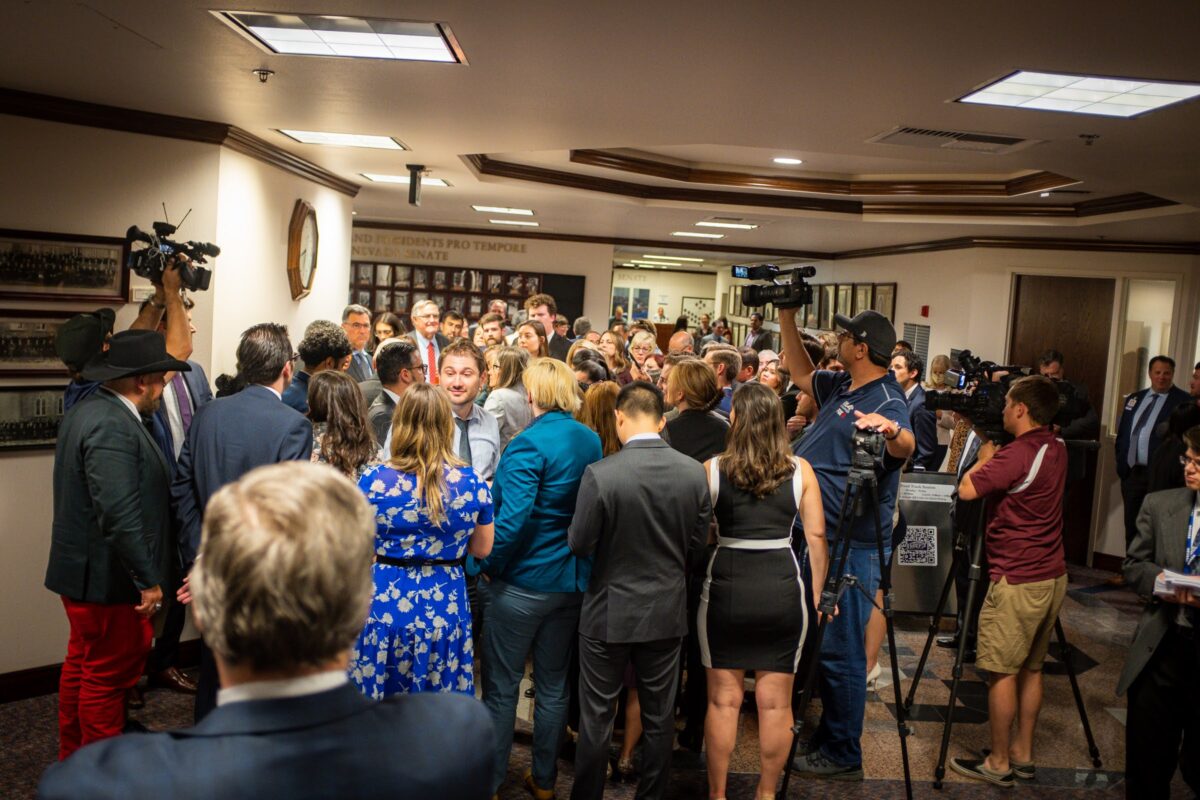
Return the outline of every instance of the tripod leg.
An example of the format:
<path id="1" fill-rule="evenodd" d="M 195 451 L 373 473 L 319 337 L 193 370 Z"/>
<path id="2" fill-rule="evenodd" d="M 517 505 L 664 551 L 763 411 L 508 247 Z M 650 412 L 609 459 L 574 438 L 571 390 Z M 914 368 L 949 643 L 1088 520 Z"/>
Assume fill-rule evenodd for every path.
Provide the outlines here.
<path id="1" fill-rule="evenodd" d="M 939 631 L 941 621 L 945 613 L 950 593 L 954 587 L 959 559 L 965 555 L 965 547 L 961 544 L 961 533 L 955 547 L 955 554 L 950 567 L 949 573 L 943 587 L 936 610 L 932 618 L 927 638 L 907 696 L 904 702 L 905 712 L 910 711 L 931 650 Z M 889 587 L 890 585 L 890 564 L 889 566 Z"/>
<path id="2" fill-rule="evenodd" d="M 891 559 L 885 556 L 882 527 L 880 521 L 877 486 L 872 482 L 870 498 L 874 514 L 877 550 L 880 563 L 880 588 L 883 599 L 883 611 L 886 627 L 896 709 L 897 727 L 900 741 L 907 800 L 913 800 L 911 773 L 907 744 L 907 737 L 910 731 L 906 721 L 906 708 L 901 701 L 900 676 L 892 607 L 891 578 Z M 950 584 L 949 581 L 943 595 L 943 604 L 946 599 Z M 926 655 L 932 638 L 926 643 Z"/>
<path id="3" fill-rule="evenodd" d="M 1091 729 L 1084 702 L 1074 669 L 1071 649 L 1066 640 L 1060 616 L 1055 622 L 1055 630 L 1062 652 L 1062 656 L 1086 738 L 1090 755 L 1095 768 L 1099 769 L 1102 765 L 1100 754 Z"/>

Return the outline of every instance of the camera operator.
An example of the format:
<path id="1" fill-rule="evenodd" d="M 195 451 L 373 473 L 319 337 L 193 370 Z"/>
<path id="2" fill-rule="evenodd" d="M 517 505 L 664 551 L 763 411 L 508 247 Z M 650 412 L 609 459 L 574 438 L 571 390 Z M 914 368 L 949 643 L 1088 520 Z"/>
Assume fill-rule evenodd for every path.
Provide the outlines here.
<path id="1" fill-rule="evenodd" d="M 875 311 L 864 311 L 852 319 L 837 314 L 839 360 L 846 372 L 818 371 L 799 337 L 795 308 L 778 308 L 785 365 L 799 389 L 814 398 L 818 413 L 793 451 L 810 462 L 820 485 L 828 536 L 834 538 L 853 454 L 853 436 L 856 428 L 879 431 L 886 441 L 885 471 L 879 477 L 879 514 L 886 549 L 889 545 L 900 469 L 916 447 L 903 391 L 888 368 L 896 337 L 892 323 Z M 799 776 L 845 780 L 863 779 L 861 741 L 866 699 L 865 631 L 880 578 L 873 510 L 867 509 L 865 514 L 850 519 L 851 548 L 846 571 L 856 576 L 865 594 L 852 589 L 841 596 L 838 616 L 828 621 L 819 658 L 822 719 L 804 754 L 792 763 Z"/>
<path id="2" fill-rule="evenodd" d="M 985 540 L 990 582 L 979 618 L 976 666 L 990 673 L 988 698 L 991 744 L 983 759 L 951 758 L 951 768 L 964 776 L 1003 786 L 1014 785 L 1014 776 L 1033 779 L 1033 733 L 1042 700 L 1042 666 L 1068 583 L 1062 537 L 1062 503 L 1067 471 L 1067 449 L 1049 425 L 1059 408 L 1059 392 L 1050 378 L 1030 376 L 1014 381 L 1006 394 L 1002 426 L 1016 439 L 998 450 L 994 442 L 986 441 L 979 448 L 976 464 L 964 475 L 958 489 L 960 499 L 970 501 L 994 494 Z M 1015 739 L 1009 736 L 1015 718 L 1018 727 Z"/>

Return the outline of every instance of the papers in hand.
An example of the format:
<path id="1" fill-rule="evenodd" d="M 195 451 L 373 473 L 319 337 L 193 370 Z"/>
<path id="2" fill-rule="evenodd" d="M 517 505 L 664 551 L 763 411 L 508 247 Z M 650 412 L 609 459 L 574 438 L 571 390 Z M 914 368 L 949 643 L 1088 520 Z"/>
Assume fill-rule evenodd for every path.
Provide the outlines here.
<path id="1" fill-rule="evenodd" d="M 1194 595 L 1200 595 L 1200 575 L 1186 575 L 1168 570 L 1166 570 L 1156 578 L 1154 589 L 1155 597 L 1173 598 L 1177 589 L 1186 589 Z"/>

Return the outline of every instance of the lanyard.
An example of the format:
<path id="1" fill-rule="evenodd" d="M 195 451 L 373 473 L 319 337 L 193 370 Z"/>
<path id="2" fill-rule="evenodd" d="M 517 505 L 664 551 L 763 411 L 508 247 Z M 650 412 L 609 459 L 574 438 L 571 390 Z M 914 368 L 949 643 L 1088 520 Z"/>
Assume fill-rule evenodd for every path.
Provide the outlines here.
<path id="1" fill-rule="evenodd" d="M 1185 574 L 1193 574 L 1196 567 L 1200 565 L 1196 564 L 1200 557 L 1200 499 L 1198 499 L 1190 514 L 1187 544 L 1187 549 L 1185 555 Z"/>

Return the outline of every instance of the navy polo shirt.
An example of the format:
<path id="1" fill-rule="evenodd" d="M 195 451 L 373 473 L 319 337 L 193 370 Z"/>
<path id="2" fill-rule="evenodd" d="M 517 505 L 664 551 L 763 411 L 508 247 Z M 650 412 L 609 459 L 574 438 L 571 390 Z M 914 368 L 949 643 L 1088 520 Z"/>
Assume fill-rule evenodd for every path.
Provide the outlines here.
<path id="1" fill-rule="evenodd" d="M 812 374 L 813 393 L 819 409 L 815 420 L 805 428 L 805 434 L 794 446 L 795 454 L 807 460 L 814 471 L 820 488 L 826 523 L 826 539 L 834 540 L 853 450 L 852 438 L 857 418 L 854 412 L 877 413 L 897 423 L 905 430 L 912 431 L 905 394 L 891 372 L 852 391 L 850 387 L 852 380 L 849 373 L 820 370 Z M 880 506 L 879 511 L 885 547 L 890 547 L 893 512 L 903 460 L 887 456 L 878 481 Z M 851 538 L 853 547 L 875 547 L 874 516 L 867 507 L 863 515 L 852 519 Z M 798 516 L 796 527 L 798 533 L 803 530 Z"/>

